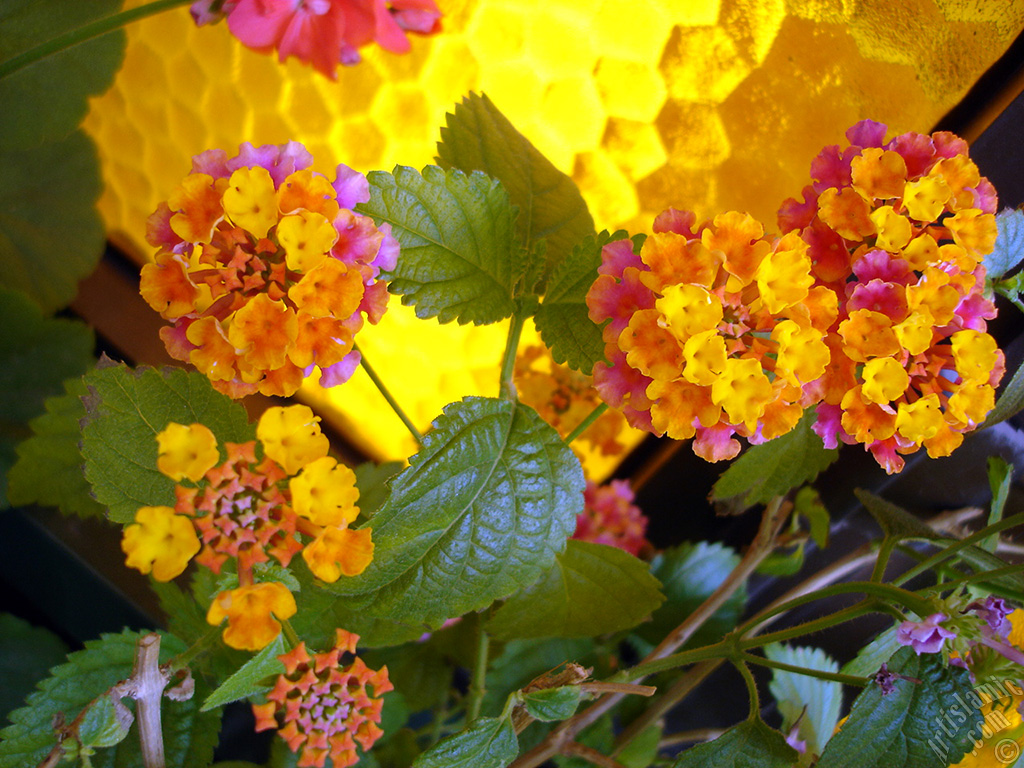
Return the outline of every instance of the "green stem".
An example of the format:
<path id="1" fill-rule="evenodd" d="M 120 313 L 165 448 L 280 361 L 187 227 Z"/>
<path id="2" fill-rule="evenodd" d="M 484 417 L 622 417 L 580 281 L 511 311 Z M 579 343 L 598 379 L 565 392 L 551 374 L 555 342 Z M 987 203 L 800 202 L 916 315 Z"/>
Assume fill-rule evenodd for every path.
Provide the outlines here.
<path id="1" fill-rule="evenodd" d="M 288 620 L 287 619 L 278 621 L 280 621 L 285 638 L 288 644 L 289 649 L 297 647 L 302 642 L 294 629 Z"/>
<path id="2" fill-rule="evenodd" d="M 221 632 L 221 627 L 218 626 L 213 628 L 193 643 L 190 647 L 180 654 L 172 658 L 169 663 L 171 669 L 182 669 L 188 667 L 194 659 L 215 643 L 217 638 Z"/>
<path id="3" fill-rule="evenodd" d="M 896 538 L 887 535 L 882 541 L 880 545 L 875 565 L 873 569 L 870 581 L 880 583 L 883 581 L 885 572 L 892 553 L 898 542 Z"/>
<path id="4" fill-rule="evenodd" d="M 566 445 L 570 444 L 576 439 L 599 418 L 609 407 L 607 403 L 601 403 L 574 429 L 570 433 L 565 439 Z"/>
<path id="5" fill-rule="evenodd" d="M 91 22 L 53 38 L 0 63 L 0 79 L 5 77 L 29 65 L 74 46 L 124 26 L 129 23 L 178 6 L 189 4 L 190 0 L 156 0 L 149 4 L 125 11 Z"/>
<path id="6" fill-rule="evenodd" d="M 776 661 L 743 651 L 740 658 L 746 662 L 770 668 L 815 678 L 827 681 L 832 681 L 852 686 L 863 687 L 869 682 L 868 678 L 829 672 L 798 666 Z"/>
<path id="7" fill-rule="evenodd" d="M 747 688 L 750 701 L 750 712 L 748 718 L 750 720 L 758 720 L 760 709 L 759 697 L 756 682 L 747 664 L 743 662 L 733 659 L 733 664 L 740 673 L 743 678 Z"/>
<path id="8" fill-rule="evenodd" d="M 865 600 L 828 616 L 802 623 L 789 628 L 749 638 L 741 638 L 736 645 L 742 650 L 761 646 L 775 642 L 781 642 L 821 631 L 870 613 L 879 612 L 885 612 L 886 605 L 873 600 Z"/>
<path id="9" fill-rule="evenodd" d="M 962 584 L 966 584 L 974 582 L 987 582 L 991 580 L 1020 573 L 1024 568 L 1024 564 L 1015 564 L 988 571 L 981 571 L 971 574 L 959 575 L 933 587 L 927 588 L 921 591 L 930 594 L 944 592 Z M 1000 590 L 999 585 L 987 585 L 986 588 L 990 588 L 993 592 L 1001 593 L 1004 597 L 1011 597 L 1019 601 L 1023 595 L 1012 590 Z"/>
<path id="10" fill-rule="evenodd" d="M 525 321 L 527 316 L 525 312 L 517 312 L 512 316 L 505 348 L 500 377 L 500 391 L 499 396 L 504 399 L 516 400 L 516 392 L 514 384 L 514 372 L 519 343 Z"/>
<path id="11" fill-rule="evenodd" d="M 367 360 L 365 353 L 357 345 L 353 345 L 354 351 L 358 351 L 360 355 L 360 363 L 364 370 L 395 413 L 401 420 L 415 440 L 417 445 L 421 445 L 423 437 L 409 417 L 400 406 Z"/>
<path id="12" fill-rule="evenodd" d="M 651 661 L 642 663 L 621 672 L 609 678 L 608 682 L 628 682 L 645 677 L 649 675 L 689 665 L 710 659 L 730 659 L 734 651 L 732 643 L 722 641 L 712 645 L 680 652 Z"/>
<path id="13" fill-rule="evenodd" d="M 906 582 L 951 557 L 963 548 L 981 541 L 991 535 L 1024 523 L 1024 513 L 1018 513 L 1002 520 L 995 524 L 984 527 L 970 536 L 953 543 L 902 574 L 892 581 L 893 585 L 898 586 Z"/>
<path id="14" fill-rule="evenodd" d="M 474 614 L 476 623 L 475 629 L 476 635 L 476 650 L 469 691 L 469 698 L 467 706 L 467 726 L 476 721 L 479 716 L 486 690 L 486 675 L 488 667 L 490 640 L 485 628 L 485 617 L 480 613 Z"/>

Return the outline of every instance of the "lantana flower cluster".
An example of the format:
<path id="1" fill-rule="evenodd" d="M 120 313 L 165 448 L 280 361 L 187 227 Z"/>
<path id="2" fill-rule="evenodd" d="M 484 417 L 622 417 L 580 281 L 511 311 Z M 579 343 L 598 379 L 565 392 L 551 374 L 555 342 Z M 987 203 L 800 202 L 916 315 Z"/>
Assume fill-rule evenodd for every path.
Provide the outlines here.
<path id="1" fill-rule="evenodd" d="M 383 733 L 380 727 L 383 694 L 393 690 L 386 666 L 377 672 L 371 669 L 358 657 L 344 667 L 340 659 L 343 654 L 355 652 L 358 636 L 339 629 L 335 646 L 329 652 L 309 654 L 304 643 L 300 643 L 289 652 L 278 657 L 285 665 L 285 672 L 278 677 L 264 704 L 254 705 L 257 731 L 277 729 L 293 752 L 299 753 L 298 767 L 303 768 L 322 768 L 329 756 L 335 768 L 346 768 L 358 762 L 357 743 L 366 753 Z"/>
<path id="2" fill-rule="evenodd" d="M 406 32 L 427 35 L 439 32 L 441 14 L 433 0 L 268 0 L 198 0 L 190 7 L 194 20 L 200 26 L 226 19 L 231 33 L 246 46 L 264 54 L 276 50 L 282 63 L 292 55 L 334 80 L 338 65 L 355 65 L 361 58 L 358 49 L 374 42 L 392 53 L 407 53 L 411 48 Z"/>
<path id="3" fill-rule="evenodd" d="M 804 201 L 787 200 L 779 211 L 780 237 L 766 238 L 761 225 L 746 214 L 730 212 L 695 226 L 695 215 L 670 209 L 655 219 L 654 230 L 637 255 L 628 240 L 605 245 L 602 265 L 587 298 L 591 320 L 604 324 L 607 362 L 595 366 L 595 383 L 605 401 L 622 410 L 632 425 L 678 439 L 694 438 L 694 452 L 711 461 L 734 457 L 740 449 L 736 434 L 755 444 L 789 432 L 807 408 L 816 407 L 814 428 L 829 448 L 841 442 L 863 444 L 890 474 L 903 468 L 903 456 L 924 447 L 933 458 L 948 455 L 994 406 L 994 391 L 1004 372 L 1004 356 L 986 329 L 996 310 L 985 294 L 984 257 L 994 248 L 996 194 L 968 156 L 966 143 L 949 133 L 903 134 L 885 143 L 886 126 L 866 120 L 848 130 L 849 147 L 827 146 L 811 165 L 813 184 L 804 189 Z"/>
<path id="4" fill-rule="evenodd" d="M 347 381 L 360 361 L 353 340 L 366 319 L 376 324 L 386 310 L 387 290 L 380 271 L 394 269 L 399 248 L 386 223 L 378 229 L 370 218 L 353 212 L 353 206 L 370 198 L 366 177 L 340 164 L 333 182 L 309 169 L 313 158 L 301 144 L 292 141 L 283 145 L 241 145 L 238 156 L 229 158 L 223 150 L 209 150 L 193 158 L 192 172 L 148 220 L 147 241 L 159 249 L 154 261 L 141 269 L 141 292 L 145 300 L 173 325 L 161 329 L 161 336 L 171 357 L 193 364 L 223 393 L 238 398 L 258 391 L 266 395 L 291 396 L 305 378 L 319 368 L 321 385 L 329 387 Z"/>
<path id="5" fill-rule="evenodd" d="M 224 445 L 227 457 L 222 463 L 215 435 L 203 424 L 170 424 L 158 434 L 160 472 L 175 481 L 176 506 L 147 506 L 139 509 L 132 524 L 125 527 L 122 545 L 128 565 L 165 582 L 181 574 L 192 559 L 218 574 L 229 560 L 235 564 L 239 587 L 216 594 L 206 618 L 215 627 L 227 619 L 224 641 L 232 647 L 257 651 L 272 641 L 281 631 L 280 621 L 296 614 L 295 597 L 278 581 L 255 581 L 255 566 L 273 561 L 285 568 L 299 551 L 314 575 L 327 583 L 363 572 L 373 558 L 373 546 L 370 528 L 349 529 L 359 513 L 354 472 L 328 455 L 328 441 L 319 428 L 318 419 L 306 405 L 269 408 L 258 422 L 257 441 Z"/>
<path id="6" fill-rule="evenodd" d="M 574 539 L 616 547 L 638 557 L 648 546 L 646 535 L 648 519 L 634 502 L 635 494 L 628 480 L 618 479 L 600 485 L 591 480 L 587 481 L 584 491 L 584 510 L 578 514 Z"/>
<path id="7" fill-rule="evenodd" d="M 995 190 L 970 159 L 966 142 L 947 132 L 931 134 L 905 133 L 885 142 L 886 125 L 865 120 L 847 131 L 849 147 L 825 147 L 811 164 L 812 185 L 805 188 L 803 202 L 788 199 L 779 212 L 782 232 L 799 232 L 808 244 L 816 281 L 839 296 L 840 314 L 829 335 L 830 363 L 823 379 L 815 429 L 829 448 L 841 442 L 863 444 L 890 473 L 903 469 L 902 456 L 924 447 L 931 457 L 946 456 L 962 442 L 964 433 L 977 427 L 994 405 L 994 391 L 1004 372 L 1004 357 L 985 327 L 997 312 L 985 293 L 983 257 L 992 251 L 997 234 Z"/>

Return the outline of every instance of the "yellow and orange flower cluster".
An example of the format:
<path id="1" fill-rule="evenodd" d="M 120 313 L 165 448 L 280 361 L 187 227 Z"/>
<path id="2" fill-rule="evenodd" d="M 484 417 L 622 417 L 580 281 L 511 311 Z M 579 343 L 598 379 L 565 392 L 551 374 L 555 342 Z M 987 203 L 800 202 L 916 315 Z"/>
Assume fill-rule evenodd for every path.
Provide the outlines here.
<path id="1" fill-rule="evenodd" d="M 730 458 L 740 450 L 735 434 L 757 443 L 786 433 L 807 408 L 817 406 L 815 430 L 830 448 L 842 442 L 864 444 L 889 473 L 901 470 L 904 455 L 924 446 L 932 457 L 948 455 L 994 406 L 994 390 L 1004 371 L 1004 357 L 985 327 L 996 311 L 985 295 L 983 257 L 995 247 L 995 191 L 968 157 L 966 143 L 951 134 L 903 134 L 885 143 L 886 126 L 866 120 L 847 131 L 850 147 L 826 147 L 811 165 L 815 183 L 804 190 L 805 201 L 786 200 L 778 214 L 782 235 L 771 240 L 750 216 L 732 211 L 696 226 L 694 214 L 668 210 L 660 216 L 638 255 L 627 240 L 605 245 L 602 266 L 587 298 L 591 319 L 604 325 L 607 362 L 595 366 L 595 380 L 603 399 L 624 412 L 632 425 L 679 439 L 695 437 L 694 451 L 708 460 Z"/>
<path id="2" fill-rule="evenodd" d="M 387 291 L 379 273 L 394 268 L 399 246 L 386 225 L 378 229 L 370 218 L 352 212 L 356 204 L 369 199 L 368 181 L 360 174 L 340 164 L 334 182 L 308 169 L 313 159 L 301 144 L 291 142 L 285 145 L 241 146 L 239 155 L 229 159 L 223 150 L 210 150 L 193 158 L 193 168 L 167 202 L 161 204 L 148 222 L 147 240 L 159 249 L 154 261 L 142 269 L 141 292 L 147 303 L 173 324 L 160 330 L 169 354 L 202 370 L 218 390 L 236 398 L 259 391 L 267 395 L 291 396 L 306 377 L 319 368 L 321 385 L 330 387 L 348 380 L 360 360 L 353 341 L 365 318 L 376 324 L 386 309 Z"/>
<path id="3" fill-rule="evenodd" d="M 335 768 L 346 768 L 358 763 L 357 743 L 365 753 L 384 734 L 380 726 L 383 694 L 393 690 L 386 667 L 373 671 L 358 657 L 344 667 L 339 661 L 342 654 L 355 652 L 358 636 L 339 629 L 334 648 L 327 652 L 309 655 L 303 642 L 278 658 L 285 664 L 285 672 L 279 676 L 265 703 L 253 706 L 257 731 L 277 729 L 293 752 L 299 753 L 298 766 L 305 768 L 322 768 L 329 756 Z"/>
<path id="4" fill-rule="evenodd" d="M 253 566 L 273 559 L 285 568 L 299 550 L 314 576 L 328 582 L 361 573 L 373 558 L 370 528 L 349 529 L 359 514 L 354 472 L 327 455 L 329 443 L 318 427 L 319 418 L 305 405 L 269 408 L 258 422 L 257 434 L 263 457 L 257 458 L 257 443 L 226 444 L 227 461 L 221 462 L 216 438 L 206 426 L 171 424 L 158 435 L 158 470 L 176 482 L 176 506 L 142 507 L 125 530 L 122 545 L 128 565 L 165 582 L 182 573 L 192 558 L 218 574 L 228 559 L 236 562 L 239 587 L 216 595 L 206 618 L 215 626 L 228 619 L 224 640 L 233 647 L 254 650 L 264 647 L 280 633 L 280 622 L 297 612 L 294 598 L 285 586 L 275 581 L 255 583 Z"/>

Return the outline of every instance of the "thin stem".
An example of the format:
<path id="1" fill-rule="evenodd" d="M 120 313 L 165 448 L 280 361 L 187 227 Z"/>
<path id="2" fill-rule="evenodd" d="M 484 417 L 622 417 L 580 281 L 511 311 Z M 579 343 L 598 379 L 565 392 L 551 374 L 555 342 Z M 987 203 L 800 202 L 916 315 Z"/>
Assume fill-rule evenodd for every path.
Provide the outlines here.
<path id="1" fill-rule="evenodd" d="M 622 764 L 590 747 L 576 742 L 570 742 L 563 747 L 562 754 L 568 756 L 573 756 L 578 757 L 594 765 L 600 766 L 602 768 L 625 768 Z"/>
<path id="2" fill-rule="evenodd" d="M 467 706 L 467 725 L 471 725 L 479 716 L 486 690 L 486 675 L 488 666 L 490 638 L 485 628 L 485 621 L 482 614 L 474 614 L 476 623 L 475 629 L 476 635 L 476 650 L 471 680 L 469 690 L 469 698 Z"/>
<path id="3" fill-rule="evenodd" d="M 516 400 L 514 381 L 515 362 L 521 335 L 526 318 L 526 313 L 518 312 L 512 315 L 502 363 L 500 378 L 500 389 L 499 396 L 505 399 Z"/>
<path id="4" fill-rule="evenodd" d="M 0 80 L 29 65 L 81 43 L 97 37 L 124 26 L 128 23 L 179 6 L 188 4 L 192 0 L 156 0 L 148 4 L 87 23 L 82 26 L 59 35 L 0 63 Z"/>
<path id="5" fill-rule="evenodd" d="M 289 648 L 295 648 L 302 642 L 294 629 L 288 620 L 280 620 L 280 621 L 285 638 L 288 643 Z"/>
<path id="6" fill-rule="evenodd" d="M 734 659 L 733 664 L 740 673 L 743 678 L 747 688 L 750 701 L 750 712 L 748 718 L 750 720 L 756 720 L 759 716 L 760 708 L 759 697 L 756 682 L 747 664 L 743 662 Z"/>
<path id="7" fill-rule="evenodd" d="M 570 433 L 565 439 L 566 445 L 570 444 L 592 425 L 609 407 L 607 403 L 601 403 L 575 428 Z"/>
<path id="8" fill-rule="evenodd" d="M 780 662 L 746 652 L 742 652 L 741 657 L 743 661 L 761 666 L 802 675 L 828 681 L 836 682 L 850 686 L 863 687 L 869 682 L 868 678 L 829 672 Z"/>
<path id="9" fill-rule="evenodd" d="M 195 658 L 213 644 L 222 631 L 219 625 L 211 629 L 183 652 L 172 658 L 168 664 L 168 668 L 174 670 L 187 668 Z"/>
<path id="10" fill-rule="evenodd" d="M 681 652 L 642 662 L 613 676 L 610 681 L 623 682 L 638 680 L 650 675 L 686 666 L 711 659 L 730 659 L 735 651 L 735 646 L 731 642 L 722 641 L 715 644 Z"/>
<path id="11" fill-rule="evenodd" d="M 884 580 L 884 575 L 892 553 L 898 542 L 896 538 L 887 535 L 882 541 L 879 547 L 878 555 L 869 581 L 880 583 Z"/>
<path id="12" fill-rule="evenodd" d="M 399 405 L 370 364 L 364 352 L 354 344 L 353 349 L 359 352 L 361 365 L 373 383 L 392 409 L 409 431 L 418 445 L 422 444 L 422 436 L 406 413 Z"/>
<path id="13" fill-rule="evenodd" d="M 885 604 L 880 604 L 876 601 L 868 599 L 828 616 L 796 625 L 792 627 L 764 635 L 747 638 L 742 638 L 737 641 L 737 646 L 742 650 L 761 646 L 775 642 L 781 642 L 824 630 L 867 614 L 877 612 L 885 612 Z"/>

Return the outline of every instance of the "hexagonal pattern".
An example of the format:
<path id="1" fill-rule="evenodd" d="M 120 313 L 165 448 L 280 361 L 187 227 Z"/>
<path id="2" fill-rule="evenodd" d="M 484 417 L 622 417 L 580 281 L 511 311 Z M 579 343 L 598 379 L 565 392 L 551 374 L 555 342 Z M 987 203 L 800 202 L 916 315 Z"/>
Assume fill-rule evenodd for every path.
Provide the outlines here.
<path id="1" fill-rule="evenodd" d="M 468 90 L 483 90 L 536 145 L 579 183 L 600 227 L 648 228 L 655 214 L 671 204 L 707 215 L 726 209 L 745 209 L 770 225 L 779 202 L 806 184 L 808 162 L 822 145 L 839 141 L 846 127 L 865 116 L 888 123 L 894 131 L 929 130 L 1024 28 L 1024 4 L 993 0 L 651 0 L 438 0 L 446 16 L 441 36 L 415 40 L 408 56 L 367 49 L 361 65 L 341 70 L 335 83 L 293 61 L 283 64 L 237 45 L 224 25 L 196 29 L 184 8 L 131 25 L 125 65 L 110 92 L 95 101 L 85 125 L 100 147 L 107 187 L 100 206 L 113 238 L 147 258 L 143 235 L 146 217 L 188 170 L 190 156 L 208 148 L 300 140 L 315 154 L 317 170 L 330 174 L 339 161 L 363 171 L 431 163 L 443 115 Z M 494 393 L 503 328 L 457 328 L 418 321 L 396 302 L 381 326 L 365 330 L 359 343 L 417 420 L 424 425 L 448 402 L 471 392 Z M 398 424 L 385 424 L 381 401 L 369 382 L 359 377 L 334 393 L 307 393 L 362 434 L 363 446 L 379 457 L 405 456 L 411 447 Z"/>

